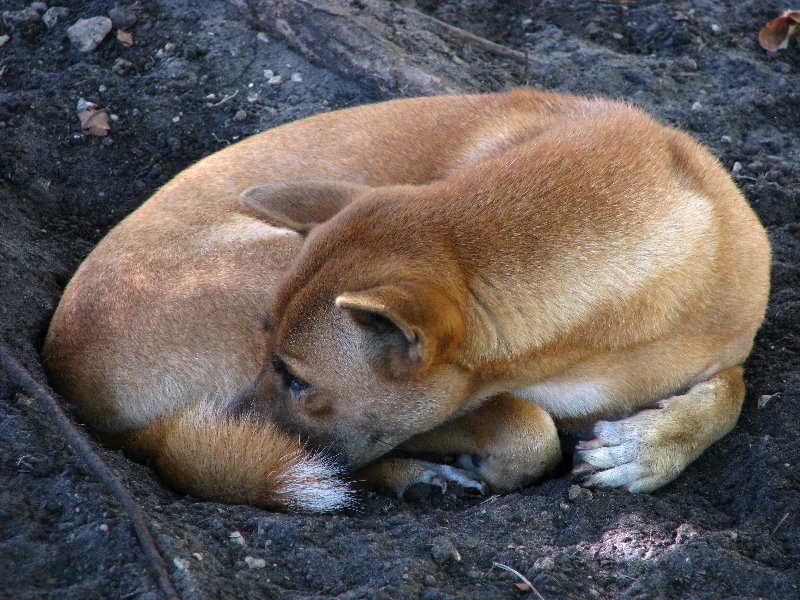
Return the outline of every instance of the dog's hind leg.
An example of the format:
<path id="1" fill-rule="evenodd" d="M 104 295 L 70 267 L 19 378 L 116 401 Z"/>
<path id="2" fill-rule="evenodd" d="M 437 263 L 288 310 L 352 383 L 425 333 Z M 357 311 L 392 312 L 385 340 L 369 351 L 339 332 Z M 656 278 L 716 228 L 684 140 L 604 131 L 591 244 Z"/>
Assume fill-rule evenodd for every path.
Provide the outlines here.
<path id="1" fill-rule="evenodd" d="M 738 419 L 745 393 L 741 365 L 722 371 L 690 388 L 685 394 L 673 396 L 657 402 L 653 408 L 643 410 L 627 418 L 616 421 L 598 421 L 594 427 L 594 439 L 579 443 L 575 449 L 582 463 L 575 468 L 575 474 L 587 476 L 586 484 L 602 487 L 623 487 L 632 492 L 650 492 L 670 482 L 707 448 L 731 430 Z"/>
<path id="2" fill-rule="evenodd" d="M 561 456 L 560 442 L 552 418 L 541 407 L 508 394 L 503 394 L 491 398 L 474 411 L 410 439 L 400 448 L 412 454 L 456 455 L 459 468 L 412 459 L 387 459 L 363 470 L 355 476 L 365 479 L 369 487 L 391 488 L 401 494 L 414 483 L 422 482 L 444 487 L 444 481 L 453 481 L 465 487 L 483 490 L 476 477 L 494 491 L 503 492 L 514 490 L 534 482 L 558 464 Z"/>

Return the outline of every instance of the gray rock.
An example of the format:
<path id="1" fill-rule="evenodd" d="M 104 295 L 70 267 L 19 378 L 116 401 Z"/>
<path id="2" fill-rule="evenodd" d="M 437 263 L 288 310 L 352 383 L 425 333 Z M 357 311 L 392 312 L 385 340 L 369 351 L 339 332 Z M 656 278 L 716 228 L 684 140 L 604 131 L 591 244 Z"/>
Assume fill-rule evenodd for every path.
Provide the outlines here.
<path id="1" fill-rule="evenodd" d="M 592 494 L 590 490 L 584 488 L 579 485 L 572 485 L 568 491 L 568 497 L 570 501 L 577 502 L 582 502 L 587 501 L 592 499 Z"/>
<path id="2" fill-rule="evenodd" d="M 40 20 L 40 13 L 30 6 L 17 11 L 2 11 L 2 20 L 6 22 L 18 23 L 27 22 L 34 22 Z"/>
<path id="3" fill-rule="evenodd" d="M 137 22 L 138 18 L 134 11 L 121 7 L 116 7 L 109 10 L 108 15 L 112 21 L 114 26 L 121 29 L 126 29 L 132 27 Z"/>
<path id="4" fill-rule="evenodd" d="M 71 42 L 80 52 L 85 53 L 93 51 L 105 38 L 112 29 L 113 25 L 111 19 L 103 16 L 97 16 L 87 19 L 81 19 L 67 29 L 67 34 Z"/>
<path id="5" fill-rule="evenodd" d="M 69 9 L 61 6 L 53 6 L 46 10 L 42 16 L 42 20 L 46 27 L 49 29 L 53 28 L 59 21 L 65 20 L 69 13 Z"/>
<path id="6" fill-rule="evenodd" d="M 448 561 L 461 562 L 461 555 L 451 540 L 443 535 L 433 540 L 431 551 L 432 557 L 435 562 L 440 565 Z"/>

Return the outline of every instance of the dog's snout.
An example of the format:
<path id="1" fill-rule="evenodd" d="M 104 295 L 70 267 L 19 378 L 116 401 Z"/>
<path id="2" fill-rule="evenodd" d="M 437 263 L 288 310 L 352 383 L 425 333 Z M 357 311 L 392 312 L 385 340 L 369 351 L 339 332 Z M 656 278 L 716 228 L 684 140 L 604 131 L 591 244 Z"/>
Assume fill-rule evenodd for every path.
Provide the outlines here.
<path id="1" fill-rule="evenodd" d="M 248 386 L 230 401 L 225 411 L 227 414 L 238 417 L 250 412 L 254 411 L 256 404 L 256 395 L 253 386 Z"/>

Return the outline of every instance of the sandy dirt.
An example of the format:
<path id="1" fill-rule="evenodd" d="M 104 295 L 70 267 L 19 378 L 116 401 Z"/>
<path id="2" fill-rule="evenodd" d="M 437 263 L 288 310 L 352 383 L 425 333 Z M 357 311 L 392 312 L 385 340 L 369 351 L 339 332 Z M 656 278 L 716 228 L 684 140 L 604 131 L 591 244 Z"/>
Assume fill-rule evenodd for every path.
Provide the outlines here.
<path id="1" fill-rule="evenodd" d="M 364 493 L 355 509 L 327 516 L 270 513 L 256 508 L 200 502 L 167 489 L 152 470 L 91 442 L 133 493 L 167 562 L 173 582 L 183 598 L 501 599 L 539 598 L 512 585 L 519 579 L 491 565 L 500 562 L 524 574 L 546 600 L 565 598 L 798 598 L 800 581 L 800 259 L 800 145 L 796 126 L 800 105 L 800 44 L 769 55 L 756 42 L 758 29 L 787 6 L 777 0 L 707 1 L 664 3 L 647 0 L 592 2 L 574 0 L 497 2 L 419 0 L 400 2 L 511 48 L 530 52 L 528 70 L 466 46 L 451 62 L 470 73 L 468 89 L 490 91 L 520 84 L 629 99 L 667 123 L 682 127 L 711 148 L 733 175 L 769 231 L 774 250 L 773 285 L 768 315 L 746 367 L 747 397 L 739 425 L 671 484 L 649 496 L 599 490 L 570 500 L 572 481 L 566 473 L 519 493 L 481 499 L 453 491 L 406 501 Z M 63 1 L 69 15 L 47 26 L 28 1 L 5 0 L 0 6 L 0 80 L 0 322 L 2 337 L 41 383 L 45 381 L 38 354 L 48 320 L 71 273 L 104 233 L 176 173 L 201 157 L 257 131 L 323 111 L 393 97 L 403 92 L 340 76 L 334 64 L 312 64 L 274 35 L 260 34 L 232 5 L 220 0 L 141 0 L 132 7 L 131 48 L 118 41 L 115 28 L 95 50 L 81 54 L 66 34 L 77 19 L 109 15 L 113 0 Z M 155 599 L 161 597 L 121 506 L 71 452 L 46 417 L 0 373 L 0 598 Z M 105 108 L 111 117 L 108 137 L 83 136 L 75 109 L 80 97 Z M 247 558 L 264 559 L 264 568 L 250 569 Z M 282 79 L 269 84 L 267 69 Z"/>

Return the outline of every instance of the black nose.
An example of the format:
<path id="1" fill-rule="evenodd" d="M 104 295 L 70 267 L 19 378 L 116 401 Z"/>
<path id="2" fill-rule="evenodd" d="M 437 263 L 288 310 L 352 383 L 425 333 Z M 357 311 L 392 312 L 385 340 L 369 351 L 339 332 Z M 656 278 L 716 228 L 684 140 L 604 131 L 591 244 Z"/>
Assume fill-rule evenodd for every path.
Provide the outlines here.
<path id="1" fill-rule="evenodd" d="M 230 401 L 225 410 L 226 414 L 238 417 L 254 411 L 256 403 L 256 397 L 253 386 L 248 386 Z"/>

